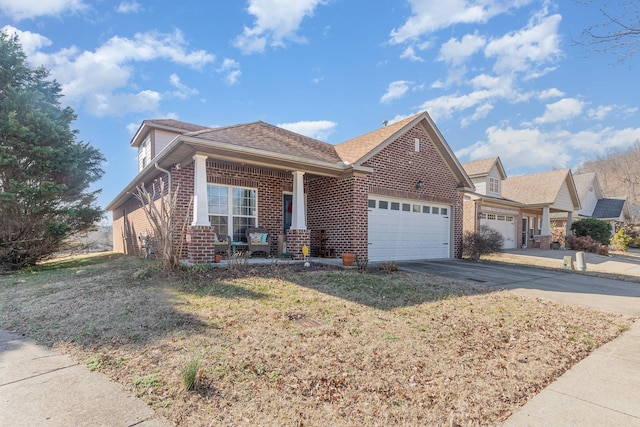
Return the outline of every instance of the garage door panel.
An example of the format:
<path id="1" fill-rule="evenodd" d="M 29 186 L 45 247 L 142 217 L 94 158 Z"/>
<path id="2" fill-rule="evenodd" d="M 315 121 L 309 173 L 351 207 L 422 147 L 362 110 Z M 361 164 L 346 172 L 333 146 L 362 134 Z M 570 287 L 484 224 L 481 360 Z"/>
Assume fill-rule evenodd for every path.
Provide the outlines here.
<path id="1" fill-rule="evenodd" d="M 369 260 L 373 261 L 392 260 L 403 260 L 437 258 L 450 258 L 450 252 L 449 248 L 451 224 L 449 215 L 450 211 L 450 206 L 407 200 L 370 196 L 370 200 L 376 200 L 375 207 L 369 207 Z M 400 210 L 389 209 L 393 203 L 398 203 Z M 403 203 L 410 205 L 410 211 L 402 210 Z M 388 209 L 379 208 L 381 199 L 384 204 Z M 437 208 L 438 214 L 430 213 L 433 207 Z M 423 211 L 424 206 L 429 208 L 427 212 Z M 439 213 L 445 208 L 446 214 Z M 413 210 L 418 208 L 418 212 Z"/>
<path id="2" fill-rule="evenodd" d="M 516 248 L 516 223 L 514 215 L 494 214 L 483 214 L 480 223 L 482 225 L 486 225 L 500 233 L 504 239 L 503 249 L 512 249 Z"/>

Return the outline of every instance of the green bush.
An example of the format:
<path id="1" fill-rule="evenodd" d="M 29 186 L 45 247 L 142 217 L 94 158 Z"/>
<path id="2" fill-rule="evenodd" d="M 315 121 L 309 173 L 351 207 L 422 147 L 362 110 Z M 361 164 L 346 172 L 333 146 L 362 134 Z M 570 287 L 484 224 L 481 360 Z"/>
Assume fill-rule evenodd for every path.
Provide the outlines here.
<path id="1" fill-rule="evenodd" d="M 632 237 L 628 236 L 624 228 L 620 228 L 615 234 L 613 238 L 611 239 L 610 243 L 610 247 L 612 250 L 616 250 L 624 252 L 627 252 L 629 246 L 632 242 Z"/>
<path id="2" fill-rule="evenodd" d="M 571 229 L 576 237 L 580 237 L 589 236 L 596 241 L 605 245 L 609 244 L 612 229 L 610 223 L 594 218 L 584 218 L 572 224 Z"/>
<path id="3" fill-rule="evenodd" d="M 486 225 L 481 225 L 479 232 L 465 232 L 463 238 L 463 256 L 475 261 L 479 260 L 481 255 L 489 254 L 499 252 L 502 250 L 504 240 L 502 234 Z"/>

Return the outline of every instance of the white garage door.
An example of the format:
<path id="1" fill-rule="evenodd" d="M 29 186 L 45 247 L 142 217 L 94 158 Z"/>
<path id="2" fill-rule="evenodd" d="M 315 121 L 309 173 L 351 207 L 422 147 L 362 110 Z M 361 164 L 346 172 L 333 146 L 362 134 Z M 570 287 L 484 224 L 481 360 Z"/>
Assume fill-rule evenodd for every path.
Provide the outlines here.
<path id="1" fill-rule="evenodd" d="M 368 243 L 369 261 L 411 260 L 424 259 L 450 258 L 451 212 L 450 206 L 411 200 L 394 199 L 370 195 L 369 199 L 368 236 Z"/>
<path id="2" fill-rule="evenodd" d="M 504 240 L 503 249 L 512 249 L 516 248 L 516 226 L 515 217 L 511 215 L 497 214 L 482 214 L 481 225 L 487 225 L 502 234 Z"/>

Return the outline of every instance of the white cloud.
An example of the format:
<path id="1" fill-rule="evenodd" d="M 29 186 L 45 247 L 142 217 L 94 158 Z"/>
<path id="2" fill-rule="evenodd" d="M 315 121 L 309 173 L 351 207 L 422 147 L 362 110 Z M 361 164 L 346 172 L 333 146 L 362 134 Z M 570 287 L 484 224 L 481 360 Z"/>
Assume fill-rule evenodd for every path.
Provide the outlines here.
<path id="1" fill-rule="evenodd" d="M 130 124 L 126 125 L 127 132 L 132 136 L 136 133 L 140 126 L 140 123 L 128 123 Z"/>
<path id="2" fill-rule="evenodd" d="M 416 54 L 413 46 L 407 46 L 403 52 L 400 56 L 401 59 L 408 59 L 414 62 L 424 62 L 424 59 Z"/>
<path id="3" fill-rule="evenodd" d="M 471 160 L 500 156 L 502 162 L 510 168 L 517 169 L 521 168 L 530 169 L 542 168 L 546 169 L 555 168 L 567 168 L 572 158 L 568 151 L 569 147 L 565 144 L 566 140 L 553 133 L 544 133 L 535 128 L 514 129 L 510 127 L 502 128 L 494 126 L 487 129 L 486 134 L 487 140 L 478 142 L 471 146 L 456 152 L 456 156 L 467 157 Z"/>
<path id="4" fill-rule="evenodd" d="M 243 33 L 234 39 L 234 45 L 244 53 L 249 54 L 263 52 L 267 45 L 274 47 L 283 47 L 285 41 L 304 42 L 305 39 L 297 34 L 298 28 L 305 17 L 312 16 L 317 5 L 323 4 L 323 0 L 249 0 L 248 12 L 256 18 L 253 27 L 244 27 Z"/>
<path id="5" fill-rule="evenodd" d="M 127 88 L 134 87 L 135 65 L 141 62 L 161 60 L 199 70 L 214 60 L 215 56 L 203 50 L 189 50 L 180 31 L 170 34 L 151 32 L 135 34 L 133 38 L 113 37 L 94 51 L 81 51 L 74 46 L 51 53 L 32 51 L 28 57 L 29 62 L 45 66 L 51 70 L 51 74 L 61 85 L 62 91 L 68 101 L 77 104 L 83 104 L 90 113 L 98 115 L 120 114 L 124 111 L 155 111 L 162 97 L 155 91 L 149 90 L 127 93 Z"/>
<path id="6" fill-rule="evenodd" d="M 3 13 L 16 20 L 31 18 L 35 18 L 41 16 L 59 15 L 68 12 L 77 12 L 89 7 L 81 0 L 0 0 L 0 9 Z"/>
<path id="7" fill-rule="evenodd" d="M 486 134 L 486 140 L 478 142 L 455 153 L 458 157 L 465 157 L 472 160 L 496 156 L 500 156 L 503 163 L 511 169 L 529 170 L 533 171 L 542 169 L 547 170 L 554 168 L 568 168 L 584 160 L 598 156 L 605 155 L 613 150 L 624 150 L 630 148 L 636 140 L 640 139 L 640 128 L 632 128 L 620 129 L 609 128 L 585 130 L 573 133 L 566 130 L 544 132 L 534 127 L 529 127 L 518 129 L 507 127 L 503 128 L 495 126 L 487 129 Z"/>
<path id="8" fill-rule="evenodd" d="M 485 37 L 474 34 L 465 34 L 460 41 L 452 37 L 440 47 L 440 53 L 438 60 L 446 62 L 452 65 L 457 66 L 464 62 L 468 58 L 483 48 L 486 42 Z"/>
<path id="9" fill-rule="evenodd" d="M 574 98 L 564 98 L 552 104 L 547 104 L 543 115 L 534 119 L 534 122 L 539 124 L 559 122 L 571 119 L 581 114 L 585 106 L 584 102 Z"/>
<path id="10" fill-rule="evenodd" d="M 589 109 L 588 111 L 588 115 L 591 119 L 598 120 L 602 120 L 608 115 L 612 112 L 613 112 L 616 107 L 612 105 L 602 105 L 595 108 Z"/>
<path id="11" fill-rule="evenodd" d="M 119 116 L 133 112 L 157 112 L 162 98 L 158 92 L 146 90 L 136 93 L 98 93 L 88 95 L 85 100 L 85 109 L 91 114 L 98 116 Z"/>
<path id="12" fill-rule="evenodd" d="M 197 89 L 191 88 L 181 82 L 180 77 L 174 73 L 170 75 L 169 80 L 170 84 L 176 88 L 176 91 L 173 91 L 172 94 L 175 97 L 181 99 L 186 99 L 191 96 L 199 93 Z"/>
<path id="13" fill-rule="evenodd" d="M 117 12 L 123 14 L 128 14 L 141 12 L 142 8 L 141 4 L 134 0 L 135 1 L 124 1 L 119 4 L 116 9 Z"/>
<path id="14" fill-rule="evenodd" d="M 337 126 L 337 123 L 331 121 L 322 120 L 318 121 L 302 121 L 298 122 L 277 124 L 277 126 L 321 141 L 326 141 L 328 138 L 334 131 Z"/>
<path id="15" fill-rule="evenodd" d="M 230 86 L 236 84 L 241 74 L 240 68 L 240 64 L 236 61 L 225 57 L 221 66 L 216 70 L 220 73 L 225 74 L 225 82 Z"/>
<path id="16" fill-rule="evenodd" d="M 400 28 L 391 30 L 390 39 L 391 44 L 399 44 L 415 40 L 434 31 L 458 24 L 486 23 L 492 17 L 510 10 L 518 8 L 531 2 L 531 0 L 510 1 L 506 0 L 450 0 L 445 5 L 441 2 L 433 0 L 409 0 L 412 14 Z"/>
<path id="17" fill-rule="evenodd" d="M 463 118 L 461 121 L 461 126 L 465 127 L 474 122 L 486 118 L 491 111 L 493 110 L 494 106 L 490 103 L 484 103 L 476 108 L 474 112 L 471 117 Z"/>
<path id="18" fill-rule="evenodd" d="M 499 38 L 490 40 L 487 44 L 484 52 L 487 57 L 496 59 L 493 69 L 497 74 L 518 72 L 538 77 L 554 68 L 545 68 L 546 64 L 554 62 L 561 56 L 560 39 L 558 32 L 561 16 L 557 14 L 548 17 L 541 12 L 532 18 L 525 28 L 507 34 Z"/>
<path id="19" fill-rule="evenodd" d="M 561 97 L 565 95 L 565 93 L 556 88 L 551 88 L 549 89 L 540 91 L 537 96 L 541 100 Z"/>
<path id="20" fill-rule="evenodd" d="M 396 99 L 401 99 L 410 88 L 413 83 L 409 81 L 399 80 L 390 83 L 385 94 L 381 97 L 380 102 L 383 103 L 388 103 Z"/>

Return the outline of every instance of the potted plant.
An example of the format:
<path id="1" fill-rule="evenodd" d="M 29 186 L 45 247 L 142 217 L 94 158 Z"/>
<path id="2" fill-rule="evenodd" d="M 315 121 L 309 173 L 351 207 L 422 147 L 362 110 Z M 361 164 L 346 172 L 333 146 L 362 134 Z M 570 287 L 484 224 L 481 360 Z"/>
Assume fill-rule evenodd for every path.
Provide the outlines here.
<path id="1" fill-rule="evenodd" d="M 355 260 L 356 254 L 351 252 L 346 252 L 341 254 L 343 265 L 348 266 L 352 266 Z"/>
<path id="2" fill-rule="evenodd" d="M 222 261 L 223 257 L 221 254 L 215 254 L 214 257 L 214 262 L 216 263 L 220 263 Z"/>

